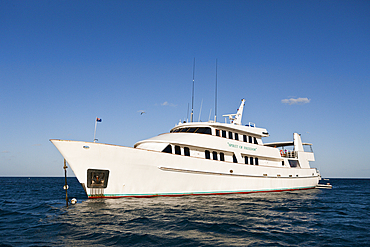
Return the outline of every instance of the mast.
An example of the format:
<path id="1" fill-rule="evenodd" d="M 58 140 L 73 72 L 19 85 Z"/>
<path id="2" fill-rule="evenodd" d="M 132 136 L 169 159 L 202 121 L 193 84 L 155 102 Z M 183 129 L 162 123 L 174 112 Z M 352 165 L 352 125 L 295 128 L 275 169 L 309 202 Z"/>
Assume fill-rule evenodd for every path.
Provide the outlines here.
<path id="1" fill-rule="evenodd" d="M 217 114 L 217 58 L 216 60 L 216 75 L 215 90 L 215 111 L 214 122 L 216 122 Z"/>
<path id="2" fill-rule="evenodd" d="M 191 121 L 189 122 L 193 122 L 193 113 L 194 97 L 194 81 L 195 65 L 195 58 L 194 56 L 193 69 L 193 78 L 192 93 L 192 104 L 191 117 Z"/>

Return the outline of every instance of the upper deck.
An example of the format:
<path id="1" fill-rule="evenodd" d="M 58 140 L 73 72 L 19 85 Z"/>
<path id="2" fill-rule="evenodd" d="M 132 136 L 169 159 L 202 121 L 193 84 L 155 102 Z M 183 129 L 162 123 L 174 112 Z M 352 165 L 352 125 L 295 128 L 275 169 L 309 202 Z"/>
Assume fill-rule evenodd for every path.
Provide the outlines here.
<path id="1" fill-rule="evenodd" d="M 254 124 L 250 124 L 243 126 L 244 125 L 239 125 L 226 123 L 222 123 L 210 121 L 208 122 L 198 122 L 184 123 L 180 123 L 173 128 L 172 128 L 170 132 L 183 132 L 198 133 L 200 132 L 196 132 L 198 127 L 199 128 L 204 128 L 208 127 L 212 129 L 220 130 L 221 132 L 224 131 L 239 133 L 239 135 L 250 135 L 261 138 L 262 137 L 266 137 L 270 136 L 266 129 L 262 128 L 255 127 L 255 125 Z"/>

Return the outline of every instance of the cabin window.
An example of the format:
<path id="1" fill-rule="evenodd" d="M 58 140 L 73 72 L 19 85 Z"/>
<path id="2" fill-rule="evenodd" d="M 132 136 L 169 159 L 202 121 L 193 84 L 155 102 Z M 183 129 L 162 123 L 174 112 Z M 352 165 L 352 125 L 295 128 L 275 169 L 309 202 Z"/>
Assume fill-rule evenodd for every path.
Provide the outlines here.
<path id="1" fill-rule="evenodd" d="M 225 161 L 224 155 L 225 154 L 221 152 L 220 155 L 220 161 Z"/>
<path id="2" fill-rule="evenodd" d="M 238 163 L 237 159 L 234 153 L 233 155 L 233 163 Z"/>
<path id="3" fill-rule="evenodd" d="M 234 136 L 235 140 L 239 140 L 238 133 L 235 133 Z"/>
<path id="4" fill-rule="evenodd" d="M 224 130 L 222 130 L 222 137 L 226 138 L 226 131 Z"/>
<path id="5" fill-rule="evenodd" d="M 254 144 L 258 144 L 257 139 L 258 138 L 254 137 Z"/>
<path id="6" fill-rule="evenodd" d="M 248 142 L 248 139 L 247 141 L 248 137 L 249 136 L 243 135 L 243 140 L 244 142 Z"/>
<path id="7" fill-rule="evenodd" d="M 207 150 L 205 150 L 205 157 L 206 159 L 210 159 L 210 152 Z"/>
<path id="8" fill-rule="evenodd" d="M 255 165 L 259 165 L 259 161 L 258 158 L 255 158 Z"/>
<path id="9" fill-rule="evenodd" d="M 230 130 L 229 133 L 228 137 L 229 139 L 233 139 L 233 134 Z"/>
<path id="10" fill-rule="evenodd" d="M 290 167 L 294 168 L 299 167 L 300 167 L 298 160 L 288 160 Z"/>
<path id="11" fill-rule="evenodd" d="M 175 146 L 175 154 L 181 155 L 181 150 L 180 146 Z"/>
<path id="12" fill-rule="evenodd" d="M 245 162 L 245 164 L 248 164 L 248 157 L 246 156 L 244 156 Z"/>
<path id="13" fill-rule="evenodd" d="M 249 140 L 249 143 L 252 143 L 252 137 L 250 136 L 248 136 Z"/>
<path id="14" fill-rule="evenodd" d="M 187 132 L 188 128 L 183 128 L 179 131 L 182 132 Z"/>
<path id="15" fill-rule="evenodd" d="M 254 164 L 253 159 L 253 157 L 250 157 L 250 165 L 253 165 Z"/>
<path id="16" fill-rule="evenodd" d="M 172 147 L 173 146 L 169 145 L 167 147 L 162 150 L 162 152 L 168 153 L 172 153 Z"/>
<path id="17" fill-rule="evenodd" d="M 215 134 L 216 136 L 220 136 L 220 130 L 216 129 L 215 132 Z"/>
<path id="18" fill-rule="evenodd" d="M 218 153 L 214 151 L 212 152 L 213 156 L 213 160 L 218 160 L 217 154 Z"/>
<path id="19" fill-rule="evenodd" d="M 284 161 L 282 161 L 282 166 L 284 166 Z"/>
<path id="20" fill-rule="evenodd" d="M 184 147 L 184 155 L 186 156 L 190 156 L 190 149 L 188 147 Z"/>

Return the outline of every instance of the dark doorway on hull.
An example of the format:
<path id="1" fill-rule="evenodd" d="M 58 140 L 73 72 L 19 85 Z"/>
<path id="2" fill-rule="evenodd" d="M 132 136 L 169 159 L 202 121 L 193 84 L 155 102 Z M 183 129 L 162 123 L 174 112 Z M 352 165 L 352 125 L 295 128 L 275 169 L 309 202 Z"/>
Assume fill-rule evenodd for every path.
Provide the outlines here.
<path id="1" fill-rule="evenodd" d="M 92 169 L 88 169 L 87 172 L 87 187 L 90 188 L 107 188 L 108 183 L 109 171 L 109 170 Z"/>

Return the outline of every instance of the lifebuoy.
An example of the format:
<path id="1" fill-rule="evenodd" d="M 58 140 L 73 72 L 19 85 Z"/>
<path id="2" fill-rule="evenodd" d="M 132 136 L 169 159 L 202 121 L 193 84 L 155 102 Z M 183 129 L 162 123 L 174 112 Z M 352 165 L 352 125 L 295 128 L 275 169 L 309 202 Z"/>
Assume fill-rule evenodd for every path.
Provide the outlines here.
<path id="1" fill-rule="evenodd" d="M 282 150 L 280 150 L 281 157 L 282 156 L 284 155 L 284 151 Z"/>

